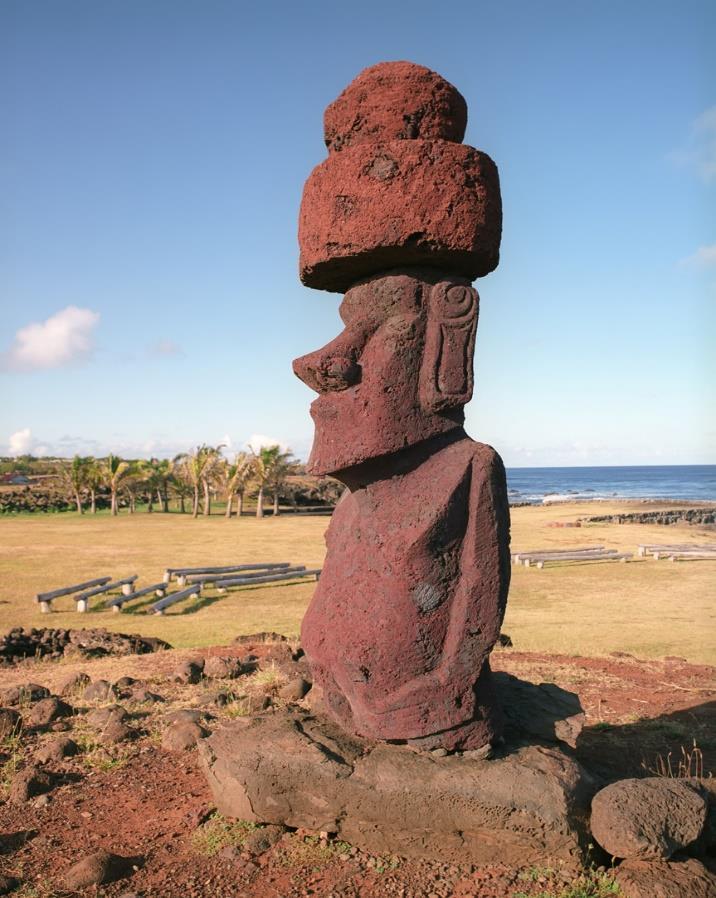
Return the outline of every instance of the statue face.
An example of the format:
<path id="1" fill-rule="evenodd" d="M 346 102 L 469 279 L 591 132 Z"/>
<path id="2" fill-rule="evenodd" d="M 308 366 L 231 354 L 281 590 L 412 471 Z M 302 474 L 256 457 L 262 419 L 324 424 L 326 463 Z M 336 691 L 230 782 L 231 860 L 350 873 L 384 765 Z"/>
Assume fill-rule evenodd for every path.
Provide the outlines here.
<path id="1" fill-rule="evenodd" d="M 315 474 L 336 474 L 379 456 L 390 454 L 462 425 L 464 404 L 472 390 L 472 354 L 477 313 L 477 294 L 466 281 L 423 272 L 391 274 L 357 284 L 346 293 L 339 312 L 346 328 L 337 338 L 319 350 L 295 360 L 293 366 L 297 376 L 320 395 L 310 406 L 316 434 L 307 469 Z"/>

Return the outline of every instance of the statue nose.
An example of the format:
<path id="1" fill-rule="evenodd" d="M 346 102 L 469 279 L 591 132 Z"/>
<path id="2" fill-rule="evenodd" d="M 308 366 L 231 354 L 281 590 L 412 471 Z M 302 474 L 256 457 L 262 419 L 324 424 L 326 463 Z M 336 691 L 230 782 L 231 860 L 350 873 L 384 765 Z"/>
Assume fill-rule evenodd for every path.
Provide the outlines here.
<path id="1" fill-rule="evenodd" d="M 293 364 L 294 373 L 305 383 L 318 393 L 335 392 L 347 389 L 360 381 L 361 373 L 361 368 L 351 357 L 339 355 L 326 354 L 319 350 L 295 360 Z"/>

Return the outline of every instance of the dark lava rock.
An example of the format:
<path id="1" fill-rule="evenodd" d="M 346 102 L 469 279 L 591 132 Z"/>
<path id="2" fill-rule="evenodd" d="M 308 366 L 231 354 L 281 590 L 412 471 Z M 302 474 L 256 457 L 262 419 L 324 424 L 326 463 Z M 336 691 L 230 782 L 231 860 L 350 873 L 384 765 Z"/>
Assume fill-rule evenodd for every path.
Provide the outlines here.
<path id="1" fill-rule="evenodd" d="M 280 840 L 286 831 L 285 827 L 277 825 L 266 825 L 255 830 L 248 835 L 243 844 L 243 849 L 254 855 L 260 855 L 267 851 Z"/>
<path id="2" fill-rule="evenodd" d="M 188 661 L 183 663 L 176 668 L 172 677 L 173 681 L 184 685 L 200 683 L 204 666 L 204 660 L 198 660 L 196 661 Z"/>
<path id="3" fill-rule="evenodd" d="M 40 768 L 35 766 L 29 766 L 16 773 L 11 782 L 9 792 L 10 801 L 17 804 L 23 803 L 34 797 L 50 791 L 53 783 L 50 775 Z"/>
<path id="4" fill-rule="evenodd" d="M 0 694 L 0 702 L 9 706 L 16 706 L 33 702 L 46 698 L 50 696 L 50 691 L 46 687 L 32 683 L 28 683 L 4 689 Z"/>
<path id="5" fill-rule="evenodd" d="M 83 699 L 90 701 L 107 701 L 115 697 L 116 693 L 115 689 L 107 680 L 99 679 L 89 684 L 85 689 L 83 693 Z"/>
<path id="6" fill-rule="evenodd" d="M 65 888 L 74 891 L 115 881 L 129 875 L 136 860 L 115 855 L 105 850 L 100 850 L 86 857 L 71 867 L 64 875 L 62 883 Z"/>
<path id="7" fill-rule="evenodd" d="M 0 741 L 20 732 L 22 725 L 22 718 L 18 712 L 11 708 L 0 708 Z"/>
<path id="8" fill-rule="evenodd" d="M 140 686 L 131 690 L 126 696 L 127 699 L 132 702 L 142 704 L 154 704 L 163 702 L 166 700 L 162 696 L 149 690 L 142 686 Z"/>
<path id="9" fill-rule="evenodd" d="M 692 858 L 679 860 L 669 860 L 659 859 L 650 861 L 634 859 L 625 860 L 616 870 L 616 878 L 622 898 L 716 898 L 716 878 L 699 861 Z"/>
<path id="10" fill-rule="evenodd" d="M 209 656 L 205 660 L 203 671 L 204 676 L 209 678 L 224 679 L 233 679 L 241 675 L 243 668 L 240 660 L 236 658 L 232 657 Z"/>
<path id="11" fill-rule="evenodd" d="M 18 888 L 20 884 L 19 880 L 11 876 L 0 874 L 0 895 L 6 895 Z"/>
<path id="12" fill-rule="evenodd" d="M 26 725 L 38 728 L 45 728 L 58 719 L 72 716 L 73 712 L 73 708 L 68 704 L 56 696 L 49 696 L 51 697 L 41 699 L 34 704 L 25 718 Z"/>
<path id="13" fill-rule="evenodd" d="M 707 802 L 698 788 L 686 781 L 659 777 L 641 779 L 627 779 L 611 784 L 597 793 L 592 802 L 591 828 L 593 837 L 612 856 L 620 858 L 668 858 L 676 852 L 689 846 L 699 838 L 704 828 L 707 812 Z"/>
<path id="14" fill-rule="evenodd" d="M 100 740 L 104 743 L 111 744 L 116 744 L 132 737 L 135 732 L 126 724 L 127 712 L 119 704 L 95 709 L 87 714 L 86 720 L 88 724 L 98 731 Z"/>
<path id="15" fill-rule="evenodd" d="M 574 748 L 584 725 L 585 714 L 578 696 L 551 683 L 532 684 L 505 672 L 494 672 L 493 684 L 505 716 L 505 736 L 506 740 L 530 738 L 550 742 L 562 742 Z"/>
<path id="16" fill-rule="evenodd" d="M 301 677 L 297 677 L 290 680 L 281 687 L 278 694 L 281 699 L 287 702 L 297 702 L 304 698 L 311 688 L 311 684 Z"/>
<path id="17" fill-rule="evenodd" d="M 208 731 L 195 722 L 185 721 L 177 721 L 169 726 L 164 732 L 162 739 L 162 747 L 167 750 L 176 752 L 189 750 L 195 747 L 198 741 L 208 735 Z"/>
<path id="18" fill-rule="evenodd" d="M 41 764 L 54 763 L 61 763 L 65 758 L 73 756 L 77 754 L 79 750 L 77 744 L 70 738 L 65 736 L 61 736 L 47 742 L 39 748 L 35 754 L 35 760 Z"/>
<path id="19" fill-rule="evenodd" d="M 57 691 L 62 696 L 71 696 L 80 694 L 91 681 L 89 675 L 83 672 L 77 672 L 69 675 L 61 681 Z"/>
<path id="20" fill-rule="evenodd" d="M 110 655 L 142 654 L 170 648 L 169 644 L 160 639 L 132 634 L 113 633 L 102 628 L 76 629 L 48 628 L 34 628 L 26 630 L 22 628 L 14 628 L 0 638 L 0 662 L 12 664 L 27 658 L 46 657 L 57 658 L 70 654 L 88 657 L 99 657 Z"/>

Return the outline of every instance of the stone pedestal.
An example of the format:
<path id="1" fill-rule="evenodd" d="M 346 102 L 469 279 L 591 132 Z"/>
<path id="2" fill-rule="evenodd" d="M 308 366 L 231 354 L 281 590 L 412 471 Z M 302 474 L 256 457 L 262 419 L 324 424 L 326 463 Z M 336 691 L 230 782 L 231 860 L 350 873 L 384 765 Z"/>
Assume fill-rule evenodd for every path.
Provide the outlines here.
<path id="1" fill-rule="evenodd" d="M 297 710 L 286 710 L 224 724 L 200 745 L 202 761 L 219 811 L 227 816 L 331 832 L 368 852 L 464 863 L 544 864 L 551 862 L 577 863 L 584 846 L 591 782 L 578 763 L 558 747 L 532 745 L 516 748 L 490 760 L 417 752 L 406 746 L 372 742 L 349 736 L 324 717 Z"/>

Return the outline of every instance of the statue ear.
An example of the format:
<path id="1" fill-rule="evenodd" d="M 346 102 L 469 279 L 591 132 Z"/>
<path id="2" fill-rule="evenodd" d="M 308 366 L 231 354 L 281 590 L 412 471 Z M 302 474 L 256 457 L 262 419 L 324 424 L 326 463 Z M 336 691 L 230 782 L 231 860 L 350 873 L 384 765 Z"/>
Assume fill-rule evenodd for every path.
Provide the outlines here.
<path id="1" fill-rule="evenodd" d="M 420 375 L 419 395 L 421 404 L 425 410 L 435 412 L 463 405 L 471 400 L 473 389 L 473 358 L 480 297 L 474 288 L 444 280 L 426 291 L 426 322 L 424 355 Z"/>

